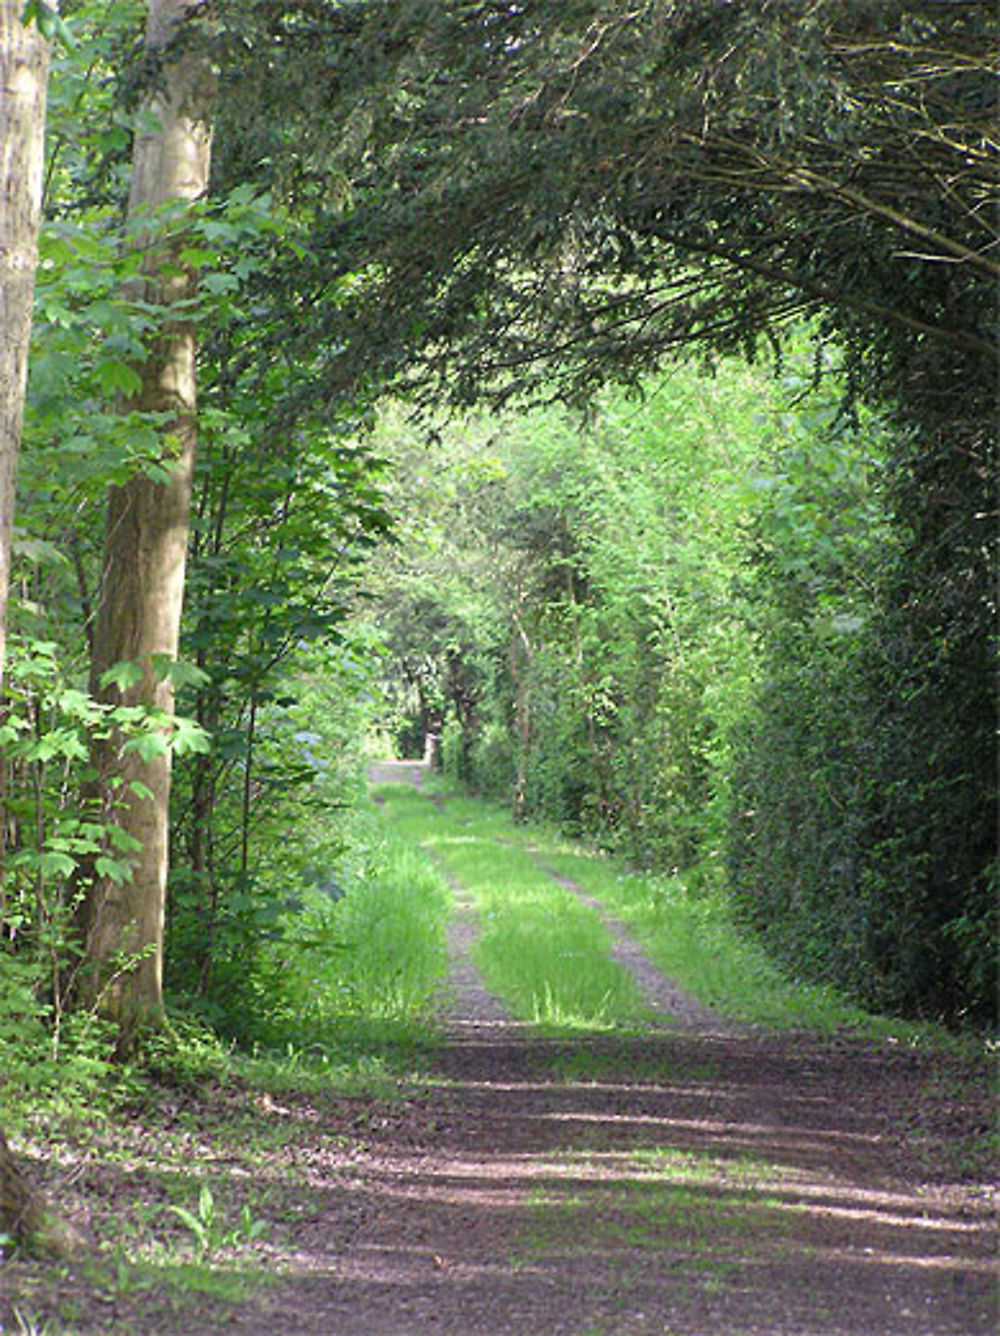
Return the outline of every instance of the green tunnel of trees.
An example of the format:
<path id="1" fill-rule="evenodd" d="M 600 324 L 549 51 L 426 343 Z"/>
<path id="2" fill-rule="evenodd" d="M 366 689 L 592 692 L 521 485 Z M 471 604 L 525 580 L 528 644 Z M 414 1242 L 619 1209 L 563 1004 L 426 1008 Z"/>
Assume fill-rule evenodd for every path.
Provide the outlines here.
<path id="1" fill-rule="evenodd" d="M 651 865 L 724 892 L 789 967 L 903 1014 L 982 1023 L 994 1015 L 997 167 L 994 6 L 897 0 L 606 5 L 216 0 L 67 0 L 61 9 L 3 1 L 4 68 L 50 70 L 27 396 L 4 418 L 5 461 L 20 459 L 11 553 L 3 709 L 0 1038 L 15 1044 L 109 1017 L 123 1050 L 168 1001 L 245 1040 L 280 990 L 266 951 L 301 887 L 323 881 L 350 851 L 327 818 L 362 792 L 365 738 L 379 722 L 404 749 L 441 730 L 443 766 L 459 780 Z M 36 241 L 30 207 L 19 222 L 27 255 Z M 5 274 L 5 339 L 18 334 Z M 31 175 L 7 152 L 11 188 Z"/>

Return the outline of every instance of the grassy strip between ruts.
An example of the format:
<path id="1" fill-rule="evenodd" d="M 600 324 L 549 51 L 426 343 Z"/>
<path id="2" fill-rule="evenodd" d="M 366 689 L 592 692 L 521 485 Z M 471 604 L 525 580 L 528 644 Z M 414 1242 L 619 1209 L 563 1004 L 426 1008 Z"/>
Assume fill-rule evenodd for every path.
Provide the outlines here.
<path id="1" fill-rule="evenodd" d="M 470 818 L 453 818 L 450 801 L 443 810 L 417 792 L 389 788 L 380 790 L 387 815 L 401 835 L 420 841 L 475 900 L 482 930 L 474 952 L 488 985 L 504 999 L 516 1015 L 546 1030 L 599 1029 L 638 1021 L 644 1013 L 640 992 L 628 973 L 610 958 L 610 938 L 597 913 L 554 881 L 525 850 L 503 841 L 504 829 L 493 830 L 494 812 L 478 805 Z"/>
<path id="2" fill-rule="evenodd" d="M 573 882 L 623 922 L 653 962 L 694 996 L 732 1018 L 778 1026 L 828 1030 L 846 1027 L 874 1034 L 895 1034 L 912 1040 L 931 1038 L 936 1029 L 870 1015 L 829 989 L 787 978 L 736 922 L 723 891 L 713 888 L 692 888 L 684 876 L 631 872 L 619 860 L 564 836 L 550 826 L 516 824 L 501 807 L 446 790 L 427 795 L 387 791 L 389 818 L 400 834 L 437 852 L 457 877 L 483 898 L 486 912 L 495 912 L 499 893 L 486 900 L 489 878 L 507 878 L 517 854 L 517 885 L 530 885 L 529 864 L 543 875 L 554 873 Z M 484 922 L 484 948 L 493 929 L 489 920 Z"/>

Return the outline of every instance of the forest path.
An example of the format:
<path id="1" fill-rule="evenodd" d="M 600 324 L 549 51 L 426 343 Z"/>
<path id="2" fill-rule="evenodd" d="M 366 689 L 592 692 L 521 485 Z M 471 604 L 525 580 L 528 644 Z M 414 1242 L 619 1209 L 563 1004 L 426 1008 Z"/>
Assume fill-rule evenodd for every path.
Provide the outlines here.
<path id="1" fill-rule="evenodd" d="M 281 1299 L 283 1331 L 351 1336 L 893 1336 L 972 1336 L 996 1331 L 989 1205 L 980 1188 L 954 1182 L 954 1156 L 983 1110 L 952 1108 L 950 1126 L 936 1124 L 945 1106 L 932 1059 L 869 1040 L 781 1034 L 727 1024 L 658 973 L 620 925 L 611 921 L 616 959 L 634 971 L 646 998 L 664 1017 L 641 1035 L 605 1033 L 546 1040 L 510 1017 L 484 985 L 468 953 L 478 932 L 472 900 L 452 878 L 457 908 L 450 932 L 451 975 L 443 1041 L 433 1060 L 435 1076 L 375 1129 L 357 1166 L 369 1206 L 345 1249 L 323 1255 Z"/>
<path id="2" fill-rule="evenodd" d="M 456 908 L 450 931 L 451 972 L 438 1044 L 415 1059 L 420 1070 L 382 1096 L 325 1090 L 277 1095 L 233 1083 L 163 1089 L 158 1102 L 63 1145 L 52 1168 L 63 1197 L 103 1250 L 74 1270 L 19 1259 L 0 1270 L 0 1336 L 222 1336 L 794 1336 L 993 1336 L 996 1331 L 995 1188 L 986 1178 L 982 1143 L 995 1117 L 982 1058 L 858 1036 L 779 1032 L 722 1021 L 662 977 L 624 932 L 615 930 L 613 951 L 636 975 L 659 1015 L 636 1031 L 572 1032 L 550 1039 L 511 1017 L 484 985 L 470 954 L 478 931 L 473 898 L 453 880 Z M 210 1187 L 218 1220 L 212 1256 L 179 1264 L 176 1202 L 194 1209 L 198 1183 Z M 231 1228 L 254 1219 L 266 1227 L 262 1237 L 227 1242 Z"/>

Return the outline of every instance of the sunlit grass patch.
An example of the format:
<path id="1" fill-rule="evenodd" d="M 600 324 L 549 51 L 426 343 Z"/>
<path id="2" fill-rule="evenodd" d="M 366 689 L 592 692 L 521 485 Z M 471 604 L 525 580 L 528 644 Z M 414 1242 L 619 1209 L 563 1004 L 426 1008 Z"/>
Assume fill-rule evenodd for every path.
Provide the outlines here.
<path id="1" fill-rule="evenodd" d="M 475 952 L 487 981 L 505 998 L 517 1015 L 542 1027 L 599 1028 L 634 1019 L 643 1011 L 639 990 L 626 972 L 609 958 L 610 941 L 596 914 L 557 888 L 527 886 L 507 880 L 500 891 L 483 891 L 481 902 L 482 933 Z"/>
<path id="2" fill-rule="evenodd" d="M 711 877 L 629 871 L 617 858 L 570 840 L 550 826 L 517 826 L 510 822 L 510 837 L 552 872 L 571 881 L 599 901 L 628 927 L 655 964 L 699 1000 L 733 1018 L 776 1026 L 830 1031 L 841 1029 L 918 1044 L 944 1042 L 947 1036 L 936 1027 L 873 1015 L 843 997 L 836 989 L 790 978 L 736 919 L 729 898 Z"/>
<path id="3" fill-rule="evenodd" d="M 916 1046 L 953 1046 L 958 1042 L 939 1027 L 873 1015 L 850 1002 L 834 989 L 791 978 L 736 919 L 728 896 L 712 875 L 669 875 L 631 871 L 618 859 L 568 838 L 551 824 L 515 824 L 506 808 L 444 789 L 432 795 L 397 788 L 385 791 L 392 826 L 432 851 L 472 888 L 479 877 L 485 884 L 498 869 L 525 881 L 527 862 L 572 881 L 623 922 L 658 967 L 698 999 L 730 1018 L 781 1027 L 831 1032 L 841 1030 Z"/>
<path id="4" fill-rule="evenodd" d="M 510 825 L 500 812 L 473 800 L 448 797 L 443 811 L 424 795 L 384 790 L 387 814 L 397 832 L 419 840 L 475 899 L 482 931 L 474 953 L 488 985 L 502 996 L 516 1016 L 548 1029 L 605 1028 L 637 1019 L 644 1012 L 639 990 L 627 972 L 610 959 L 610 939 L 597 914 L 551 880 L 526 851 L 503 839 Z"/>
<path id="5" fill-rule="evenodd" d="M 756 1187 L 780 1174 L 787 1177 L 789 1171 L 749 1152 L 727 1157 L 707 1152 L 699 1152 L 673 1147 L 652 1146 L 639 1148 L 624 1154 L 623 1158 L 632 1174 L 642 1178 L 652 1178 L 673 1183 L 721 1184 L 743 1188 Z"/>
<path id="6" fill-rule="evenodd" d="M 578 851 L 553 848 L 547 843 L 540 853 L 546 865 L 597 898 L 629 927 L 657 966 L 702 1001 L 735 1018 L 777 1026 L 832 1030 L 842 1027 L 904 1035 L 917 1032 L 920 1027 L 873 1017 L 836 994 L 836 990 L 789 979 L 736 921 L 723 891 L 703 884 L 694 889 L 682 877 L 628 872 L 613 859 Z"/>

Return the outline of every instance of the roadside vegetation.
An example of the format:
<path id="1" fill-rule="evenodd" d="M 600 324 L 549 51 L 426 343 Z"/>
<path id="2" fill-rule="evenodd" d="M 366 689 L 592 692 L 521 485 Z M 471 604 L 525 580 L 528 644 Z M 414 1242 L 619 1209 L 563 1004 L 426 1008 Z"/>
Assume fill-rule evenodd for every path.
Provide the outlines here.
<path id="1" fill-rule="evenodd" d="M 443 1083 L 434 1058 L 442 1037 L 437 1004 L 446 1001 L 444 935 L 455 886 L 472 896 L 481 933 L 474 955 L 486 980 L 513 1012 L 548 1042 L 536 1061 L 545 1081 L 712 1085 L 718 1078 L 712 1054 L 657 1052 L 649 1046 L 649 1014 L 629 974 L 608 959 L 609 939 L 598 912 L 553 878 L 566 877 L 622 920 L 660 967 L 727 1018 L 934 1050 L 945 1089 L 930 1091 L 931 1110 L 978 1092 L 983 1062 L 967 1038 L 866 1015 L 835 995 L 784 975 L 735 923 L 722 898 L 652 874 L 629 873 L 620 859 L 541 823 L 515 823 L 506 809 L 433 779 L 422 789 L 386 784 L 354 808 L 352 850 L 277 920 L 260 958 L 272 991 L 259 1001 L 242 1043 L 224 1042 L 197 1016 L 181 1014 L 128 1065 L 112 1064 L 94 1033 L 88 1048 L 77 1038 L 45 1063 L 41 1044 L 24 1048 L 39 1064 L 34 1083 L 3 1083 L 6 1119 L 27 1155 L 45 1163 L 50 1180 L 72 1179 L 72 1198 L 90 1202 L 85 1251 L 58 1266 L 10 1251 L 19 1334 L 55 1336 L 102 1330 L 97 1314 L 112 1313 L 115 1331 L 187 1327 L 222 1329 L 287 1283 L 299 1233 L 317 1219 L 347 1236 L 380 1207 L 339 1182 L 345 1166 L 401 1118 L 420 1136 L 423 1100 Z M 580 1221 L 591 1219 L 602 1248 L 653 1249 L 668 1245 L 682 1226 L 685 1246 L 714 1285 L 760 1246 L 761 1228 L 793 1242 L 796 1221 L 768 1195 L 783 1173 L 781 1164 L 664 1148 L 618 1155 L 570 1154 L 563 1165 L 601 1178 L 584 1202 L 567 1185 L 535 1190 L 510 1265 L 516 1269 L 554 1251 L 578 1250 Z M 982 1135 L 953 1140 L 954 1172 L 964 1178 L 981 1174 L 993 1155 Z"/>

